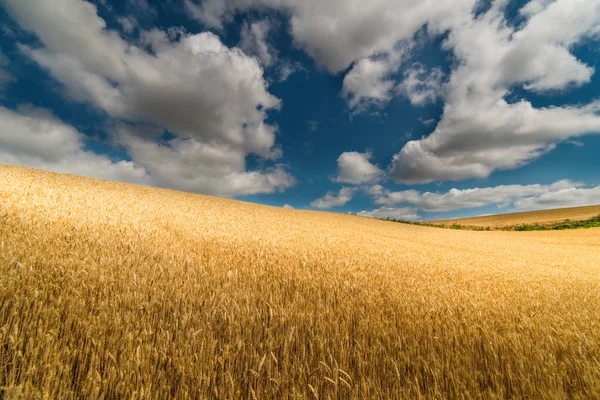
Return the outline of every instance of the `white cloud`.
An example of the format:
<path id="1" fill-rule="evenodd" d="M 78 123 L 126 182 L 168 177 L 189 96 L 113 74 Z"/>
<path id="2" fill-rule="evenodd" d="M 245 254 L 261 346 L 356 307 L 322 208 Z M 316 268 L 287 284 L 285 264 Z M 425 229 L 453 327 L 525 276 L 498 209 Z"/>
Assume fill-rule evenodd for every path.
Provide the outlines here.
<path id="1" fill-rule="evenodd" d="M 542 209 L 549 209 L 592 205 L 596 205 L 600 204 L 600 186 L 590 188 L 572 187 L 566 187 L 559 190 L 547 192 L 540 195 L 519 200 L 515 202 L 515 206 L 519 209 L 529 210 Z"/>
<path id="2" fill-rule="evenodd" d="M 489 176 L 493 171 L 519 167 L 553 149 L 556 143 L 590 133 L 600 133 L 600 101 L 572 106 L 536 108 L 526 100 L 507 102 L 515 87 L 542 94 L 589 83 L 594 69 L 578 60 L 570 51 L 580 42 L 600 33 L 600 4 L 594 0 L 533 0 L 520 10 L 527 21 L 516 28 L 508 24 L 504 16 L 505 1 L 494 2 L 490 10 L 476 17 L 471 12 L 477 0 L 374 1 L 350 0 L 341 3 L 335 0 L 185 0 L 186 10 L 206 24 L 216 27 L 239 11 L 269 7 L 288 15 L 293 42 L 333 74 L 348 70 L 342 92 L 356 112 L 369 105 L 383 105 L 400 90 L 416 105 L 434 100 L 440 92 L 445 103 L 443 117 L 429 137 L 408 142 L 393 159 L 389 171 L 398 182 L 415 183 Z M 142 132 L 117 134 L 118 141 L 165 186 L 232 195 L 260 190 L 268 193 L 286 188 L 294 179 L 280 166 L 247 172 L 245 158 L 254 153 L 266 160 L 274 160 L 282 154 L 275 140 L 276 127 L 266 122 L 267 112 L 281 107 L 280 100 L 269 93 L 260 63 L 237 48 L 228 48 L 212 33 L 189 34 L 179 29 L 141 32 L 140 43 L 133 44 L 122 39 L 116 31 L 109 31 L 92 3 L 72 0 L 40 1 L 0 0 L 8 12 L 22 27 L 37 34 L 44 46 L 40 48 L 21 46 L 23 52 L 51 72 L 73 99 L 95 105 L 116 119 L 166 128 L 177 136 L 169 142 L 158 142 L 156 136 Z M 442 72 L 416 67 L 407 72 L 399 86 L 394 77 L 406 55 L 400 51 L 426 23 L 429 36 L 448 32 L 443 48 L 453 52 L 457 62 L 441 90 Z M 269 28 L 260 21 L 248 25 L 240 45 L 272 67 L 277 53 L 268 43 Z M 359 173 L 340 176 L 343 182 L 366 181 Z M 295 67 L 282 65 L 279 69 L 284 80 Z M 214 170 L 209 171 L 209 159 L 216 160 Z M 152 47 L 152 54 L 145 51 L 141 44 Z M 173 164 L 161 165 L 158 160 L 167 160 Z M 221 178 L 222 187 L 212 183 Z"/>
<path id="3" fill-rule="evenodd" d="M 253 171 L 246 171 L 245 159 L 248 154 L 255 154 L 266 160 L 274 160 L 282 155 L 275 142 L 276 127 L 265 122 L 267 111 L 279 108 L 282 102 L 268 92 L 262 69 L 256 60 L 244 54 L 240 49 L 226 47 L 213 33 L 188 34 L 181 29 L 171 29 L 167 32 L 156 30 L 141 32 L 140 42 L 152 49 L 152 54 L 122 39 L 116 32 L 108 30 L 93 4 L 76 0 L 36 1 L 2 0 L 8 12 L 23 28 L 35 33 L 45 45 L 40 48 L 21 46 L 23 52 L 48 70 L 54 78 L 63 83 L 69 96 L 78 101 L 87 102 L 103 110 L 112 117 L 140 124 L 150 124 L 175 134 L 176 138 L 166 143 L 158 143 L 154 130 L 132 133 L 120 128 L 115 137 L 128 151 L 132 157 L 150 172 L 156 184 L 172 188 L 228 196 L 272 192 L 285 189 L 294 183 L 294 179 L 280 166 Z"/>
<path id="4" fill-rule="evenodd" d="M 240 195 L 252 195 L 256 194 L 281 192 L 295 184 L 296 180 L 279 165 L 257 171 L 247 171 L 245 165 L 245 156 L 236 148 L 225 144 L 213 143 L 202 143 L 193 138 L 174 138 L 165 143 L 159 143 L 149 138 L 145 132 L 121 125 L 116 134 L 117 140 L 138 163 L 146 168 L 151 175 L 155 185 L 187 191 L 212 194 L 229 197 Z"/>
<path id="5" fill-rule="evenodd" d="M 257 57 L 264 66 L 269 67 L 276 61 L 277 57 L 275 50 L 271 48 L 267 41 L 270 32 L 272 28 L 272 21 L 265 19 L 250 24 L 244 23 L 241 30 L 241 39 L 239 45 L 238 45 L 246 54 Z"/>
<path id="6" fill-rule="evenodd" d="M 374 197 L 381 198 L 385 192 L 386 193 L 391 192 L 383 187 L 383 186 L 376 184 L 377 185 L 365 186 L 364 185 L 363 190 L 367 193 Z"/>
<path id="7" fill-rule="evenodd" d="M 308 72 L 305 67 L 301 64 L 297 62 L 292 62 L 285 60 L 279 60 L 277 65 L 278 81 L 282 82 L 286 81 L 289 77 L 295 73 L 300 72 L 304 72 L 307 74 Z"/>
<path id="8" fill-rule="evenodd" d="M 303 49 L 331 73 L 339 73 L 350 67 L 342 92 L 354 112 L 360 112 L 371 106 L 383 106 L 396 94 L 403 93 L 417 106 L 433 101 L 441 95 L 445 103 L 443 117 L 434 132 L 423 140 L 411 141 L 393 158 L 390 167 L 391 176 L 403 183 L 422 183 L 440 180 L 459 180 L 474 177 L 488 177 L 493 171 L 520 167 L 550 151 L 558 141 L 600 131 L 598 109 L 594 104 L 565 107 L 534 108 L 527 100 L 508 104 L 505 99 L 516 85 L 530 91 L 563 90 L 590 82 L 594 69 L 576 59 L 570 51 L 576 43 L 600 33 L 600 6 L 596 0 L 535 0 L 526 4 L 520 12 L 528 21 L 519 27 L 509 26 L 504 17 L 506 1 L 494 2 L 490 10 L 476 17 L 471 11 L 480 3 L 476 0 L 444 1 L 348 0 L 341 3 L 335 0 L 207 0 L 195 2 L 187 0 L 188 8 L 196 17 L 213 26 L 219 26 L 237 11 L 272 7 L 289 15 L 292 35 L 296 46 Z M 441 71 L 409 71 L 401 85 L 397 85 L 392 76 L 399 68 L 386 60 L 400 42 L 409 41 L 426 23 L 429 36 L 449 32 L 444 48 L 453 51 L 457 64 L 441 91 Z"/>
<path id="9" fill-rule="evenodd" d="M 223 20 L 230 20 L 235 12 L 257 8 L 270 7 L 284 12 L 290 16 L 291 33 L 296 46 L 303 49 L 320 64 L 333 73 L 338 73 L 349 67 L 354 62 L 380 54 L 390 52 L 399 41 L 408 39 L 428 21 L 434 21 L 439 26 L 449 26 L 460 14 L 468 14 L 477 0 L 432 0 L 414 1 L 376 0 L 368 2 L 361 0 L 347 0 L 342 2 L 335 0 L 210 0 L 199 1 L 185 0 L 186 8 L 192 16 L 199 19 L 210 26 L 221 27 Z"/>
<path id="10" fill-rule="evenodd" d="M 334 179 L 334 181 L 342 183 L 359 184 L 367 183 L 376 181 L 382 178 L 385 173 L 375 165 L 371 164 L 369 160 L 373 155 L 369 152 L 364 153 L 354 152 L 344 152 L 337 158 L 338 168 L 338 175 Z"/>
<path id="11" fill-rule="evenodd" d="M 369 106 L 384 106 L 394 96 L 394 91 L 395 83 L 391 75 L 399 69 L 403 61 L 403 59 L 410 50 L 410 45 L 406 44 L 402 46 L 396 46 L 393 51 L 377 57 L 364 58 L 355 63 L 352 68 L 345 76 L 343 82 L 342 94 L 347 99 L 349 106 L 357 112 L 365 111 Z"/>
<path id="12" fill-rule="evenodd" d="M 417 209 L 413 208 L 405 207 L 394 208 L 396 207 L 381 207 L 371 211 L 361 211 L 356 215 L 366 217 L 387 219 L 386 218 L 399 220 L 412 221 L 419 220 L 420 216 L 418 214 Z"/>
<path id="13" fill-rule="evenodd" d="M 105 22 L 96 15 L 96 7 L 87 1 L 59 0 L 50 2 L 35 0 L 26 1 L 14 0 L 2 0 L 3 5 L 6 10 L 22 27 L 35 33 L 43 42 L 47 50 L 53 54 L 63 54 L 75 59 L 83 68 L 87 67 L 89 73 L 100 74 L 116 81 L 122 80 L 127 71 L 123 58 L 127 45 L 116 32 L 105 30 L 106 26 Z"/>
<path id="14" fill-rule="evenodd" d="M 0 107 L 0 111 L 2 127 L 0 142 L 3 148 L 12 150 L 19 154 L 25 154 L 49 162 L 58 162 L 67 156 L 74 153 L 82 148 L 82 135 L 74 128 L 64 124 L 47 111 L 33 108 L 29 106 L 22 106 L 19 113 Z"/>
<path id="15" fill-rule="evenodd" d="M 385 61 L 366 58 L 355 64 L 348 74 L 344 77 L 342 94 L 346 97 L 351 108 L 357 108 L 361 111 L 370 105 L 381 105 L 387 103 L 391 98 L 391 92 L 395 84 L 393 80 L 386 77 L 393 71 Z"/>
<path id="16" fill-rule="evenodd" d="M 1 93 L 5 88 L 7 85 L 17 80 L 16 79 L 11 73 L 10 73 L 3 68 L 4 67 L 9 63 L 8 59 L 1 51 L 0 54 L 0 99 L 2 95 Z"/>
<path id="17" fill-rule="evenodd" d="M 526 100 L 509 103 L 504 99 L 517 84 L 530 91 L 562 90 L 589 82 L 594 69 L 578 61 L 569 51 L 574 44 L 593 34 L 600 26 L 600 3 L 588 0 L 558 0 L 552 3 L 544 2 L 530 6 L 524 14 L 531 16 L 524 26 L 518 29 L 508 26 L 504 18 L 503 2 L 496 2 L 488 12 L 475 19 L 469 18 L 453 26 L 445 43 L 446 49 L 452 49 L 460 64 L 451 74 L 447 89 L 443 117 L 432 134 L 421 140 L 408 142 L 392 160 L 391 175 L 398 181 L 406 183 L 423 183 L 439 180 L 458 180 L 474 177 L 483 178 L 498 170 L 520 167 L 554 148 L 556 142 L 590 133 L 600 133 L 600 102 L 574 106 L 536 108 Z"/>
<path id="18" fill-rule="evenodd" d="M 468 208 L 474 208 L 492 205 L 502 208 L 514 203 L 515 208 L 526 209 L 552 208 L 594 204 L 600 203 L 599 188 L 584 188 L 582 183 L 577 183 L 567 180 L 561 180 L 549 185 L 534 184 L 530 185 L 501 185 L 493 187 L 462 189 L 452 189 L 445 193 L 420 192 L 415 190 L 409 190 L 394 192 L 385 189 L 379 185 L 367 187 L 365 191 L 372 196 L 375 204 L 390 206 L 401 204 L 410 204 L 423 211 L 430 212 L 443 212 Z"/>
<path id="19" fill-rule="evenodd" d="M 213 27 L 222 28 L 223 21 L 231 21 L 235 12 L 268 7 L 281 11 L 289 16 L 291 34 L 297 47 L 304 50 L 331 73 L 339 73 L 352 66 L 344 81 L 342 93 L 356 113 L 363 112 L 370 106 L 383 106 L 393 97 L 396 84 L 389 76 L 397 71 L 410 48 L 410 41 L 415 33 L 429 22 L 435 22 L 436 26 L 447 27 L 461 14 L 469 14 L 476 0 L 435 0 L 413 1 L 379 0 L 367 2 L 360 0 L 348 0 L 341 2 L 337 0 L 185 0 L 186 8 L 191 16 Z"/>
<path id="20" fill-rule="evenodd" d="M 240 34 L 241 38 L 238 45 L 246 54 L 257 58 L 262 66 L 266 68 L 273 68 L 276 74 L 278 82 L 284 82 L 294 73 L 307 70 L 299 63 L 281 59 L 278 52 L 269 42 L 269 35 L 275 27 L 274 22 L 270 19 L 265 19 L 249 23 L 245 22 L 242 26 Z"/>
<path id="21" fill-rule="evenodd" d="M 600 132 L 600 106 L 596 103 L 558 107 L 537 108 L 525 100 L 510 103 L 505 100 L 516 86 L 537 93 L 561 90 L 589 83 L 594 69 L 578 60 L 571 52 L 575 44 L 600 34 L 600 4 L 594 0 L 535 0 L 526 4 L 520 12 L 527 20 L 516 28 L 508 24 L 505 18 L 506 1 L 496 1 L 484 14 L 475 16 L 472 11 L 478 2 L 474 0 L 448 1 L 403 1 L 381 0 L 366 3 L 359 0 L 340 1 L 328 0 L 205 0 L 199 5 L 190 4 L 197 17 L 217 27 L 236 12 L 252 8 L 273 7 L 290 15 L 291 33 L 296 44 L 333 74 L 351 68 L 344 78 L 343 94 L 356 113 L 371 105 L 382 106 L 399 92 L 407 95 L 413 104 L 420 105 L 433 101 L 441 95 L 445 103 L 443 117 L 432 134 L 422 140 L 411 141 L 394 157 L 390 166 L 391 175 L 398 181 L 406 183 L 424 183 L 439 180 L 458 180 L 475 177 L 487 177 L 494 171 L 521 167 L 553 149 L 557 142 L 589 133 Z M 429 37 L 448 32 L 443 48 L 453 52 L 457 61 L 447 83 L 442 86 L 443 77 L 439 69 L 428 71 L 418 68 L 408 72 L 400 85 L 395 85 L 393 75 L 398 69 L 397 63 L 388 61 L 398 44 L 412 40 L 414 35 L 426 23 Z"/>
<path id="22" fill-rule="evenodd" d="M 225 17 L 225 13 L 232 8 L 229 4 L 228 6 L 225 1 L 203 1 L 200 5 L 196 2 L 192 0 L 184 0 L 184 7 L 191 17 L 200 21 L 211 27 L 218 28 L 222 28 L 222 21 Z M 226 19 L 231 19 L 231 14 Z"/>
<path id="23" fill-rule="evenodd" d="M 129 7 L 130 7 L 137 13 L 145 13 L 153 16 L 157 15 L 157 10 L 147 1 L 149 0 L 125 0 Z M 170 0 L 165 1 L 169 3 Z"/>
<path id="24" fill-rule="evenodd" d="M 422 124 L 426 126 L 430 126 L 436 123 L 435 119 L 428 119 L 424 120 L 423 118 L 419 117 L 419 119 L 418 119 Z"/>
<path id="25" fill-rule="evenodd" d="M 337 194 L 331 191 L 327 193 L 324 197 L 318 199 L 311 202 L 311 206 L 318 208 L 325 209 L 335 207 L 339 207 L 344 205 L 348 203 L 352 198 L 357 189 L 349 187 L 343 187 Z"/>
<path id="26" fill-rule="evenodd" d="M 397 86 L 398 93 L 407 97 L 410 101 L 412 105 L 418 106 L 422 106 L 428 103 L 432 103 L 442 96 L 442 88 L 444 75 L 440 69 L 436 68 L 427 71 L 423 65 L 419 64 L 415 64 L 410 69 L 405 72 L 403 82 Z"/>
<path id="27" fill-rule="evenodd" d="M 122 60 L 118 63 L 127 70 L 122 77 L 93 72 L 97 65 L 84 65 L 77 54 L 66 54 L 54 52 L 49 49 L 37 49 L 25 48 L 26 53 L 39 63 L 49 69 L 56 78 L 65 84 L 71 95 L 78 100 L 90 102 L 116 117 L 156 123 L 182 136 L 204 141 L 220 141 L 250 152 L 270 157 L 275 139 L 275 127 L 265 124 L 266 110 L 280 107 L 280 101 L 267 92 L 261 69 L 257 62 L 236 49 L 228 49 L 214 34 L 183 35 L 179 41 L 174 41 L 162 31 L 150 31 L 142 38 L 151 45 L 156 54 L 155 58 L 133 46 L 121 54 Z M 118 83 L 116 88 L 108 79 Z M 103 58 L 99 52 L 96 57 Z"/>
<path id="28" fill-rule="evenodd" d="M 294 179 L 279 166 L 259 172 L 253 171 L 244 171 L 244 159 L 234 150 L 200 145 L 192 139 L 174 139 L 167 145 L 162 145 L 136 135 L 125 127 L 120 127 L 118 137 L 136 161 L 112 161 L 107 157 L 84 149 L 85 136 L 74 128 L 65 124 L 47 111 L 27 106 L 15 112 L 0 106 L 0 163 L 19 165 L 100 178 L 174 188 L 182 190 L 215 193 L 223 196 L 244 195 L 282 191 L 295 183 Z"/>
<path id="29" fill-rule="evenodd" d="M 294 209 L 294 207 L 288 204 L 284 204 L 283 207 L 285 209 Z"/>
<path id="30" fill-rule="evenodd" d="M 581 147 L 585 146 L 585 143 L 581 141 L 573 140 L 567 140 L 567 143 L 572 145 L 576 147 Z"/>
<path id="31" fill-rule="evenodd" d="M 553 0 L 531 0 L 520 9 L 519 12 L 522 16 L 529 17 L 538 13 L 548 6 Z"/>
<path id="32" fill-rule="evenodd" d="M 13 111 L 0 106 L 0 164 L 19 165 L 98 178 L 145 184 L 151 184 L 150 179 L 144 168 L 135 162 L 123 161 L 113 161 L 106 157 L 84 149 L 84 135 L 71 126 L 65 124 L 47 111 L 26 106 L 17 111 Z"/>
<path id="33" fill-rule="evenodd" d="M 122 27 L 124 32 L 129 34 L 133 33 L 137 28 L 138 30 L 138 24 L 134 17 L 119 17 L 118 16 L 117 21 L 121 26 Z"/>
<path id="34" fill-rule="evenodd" d="M 382 107 L 397 93 L 393 90 L 396 85 L 391 75 L 397 71 L 411 47 L 411 38 L 427 23 L 434 23 L 438 27 L 449 27 L 462 15 L 468 15 L 478 0 L 433 0 L 413 1 L 379 0 L 365 2 L 361 0 L 347 0 L 342 2 L 334 0 L 185 0 L 186 8 L 191 16 L 213 27 L 222 28 L 223 21 L 231 21 L 235 12 L 253 9 L 273 8 L 289 15 L 291 34 L 297 47 L 302 49 L 330 72 L 336 74 L 352 66 L 344 81 L 342 93 L 355 113 L 363 112 L 370 106 Z"/>

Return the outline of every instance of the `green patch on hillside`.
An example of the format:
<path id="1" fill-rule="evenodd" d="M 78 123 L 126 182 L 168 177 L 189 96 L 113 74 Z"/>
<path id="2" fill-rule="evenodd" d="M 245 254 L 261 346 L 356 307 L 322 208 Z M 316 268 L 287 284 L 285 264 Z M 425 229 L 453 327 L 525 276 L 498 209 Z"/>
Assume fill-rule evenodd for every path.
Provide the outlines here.
<path id="1" fill-rule="evenodd" d="M 422 226 L 461 230 L 488 231 L 494 230 L 513 231 L 565 230 L 568 229 L 579 229 L 600 227 L 600 213 L 599 215 L 586 220 L 566 220 L 558 222 L 542 224 L 520 224 L 507 226 L 493 227 L 486 227 L 463 225 L 457 223 L 449 224 L 445 224 L 399 220 L 397 220 L 388 218 L 384 220 L 394 222 Z"/>

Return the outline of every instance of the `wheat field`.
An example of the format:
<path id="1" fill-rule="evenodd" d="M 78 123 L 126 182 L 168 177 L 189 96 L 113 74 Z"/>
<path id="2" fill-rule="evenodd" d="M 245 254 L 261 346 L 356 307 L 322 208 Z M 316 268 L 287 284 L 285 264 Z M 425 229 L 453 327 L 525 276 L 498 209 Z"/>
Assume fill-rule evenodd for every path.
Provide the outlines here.
<path id="1" fill-rule="evenodd" d="M 555 399 L 600 398 L 600 229 L 540 232 L 458 231 L 406 225 L 341 214 L 293 210 L 0 165 L 0 399 L 399 399 L 440 398 L 461 399 L 528 398 Z"/>
<path id="2" fill-rule="evenodd" d="M 587 206 L 524 212 L 494 215 L 447 220 L 431 221 L 434 224 L 446 224 L 444 225 L 458 224 L 464 226 L 497 228 L 517 225 L 522 224 L 546 224 L 568 220 L 578 221 L 579 220 L 585 220 L 600 215 L 600 205 Z"/>

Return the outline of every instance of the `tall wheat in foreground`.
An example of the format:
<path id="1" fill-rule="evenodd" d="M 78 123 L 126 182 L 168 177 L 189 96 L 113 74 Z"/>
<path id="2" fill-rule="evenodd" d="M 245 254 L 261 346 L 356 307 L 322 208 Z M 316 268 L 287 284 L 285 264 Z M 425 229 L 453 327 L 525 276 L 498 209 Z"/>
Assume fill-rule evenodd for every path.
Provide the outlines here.
<path id="1" fill-rule="evenodd" d="M 222 199 L 0 165 L 0 385 L 4 398 L 99 399 L 103 398 L 160 399 L 295 399 L 536 398 L 557 399 L 600 398 L 600 229 L 548 232 L 480 232 L 447 230 L 399 224 L 346 215 L 282 209 Z"/>

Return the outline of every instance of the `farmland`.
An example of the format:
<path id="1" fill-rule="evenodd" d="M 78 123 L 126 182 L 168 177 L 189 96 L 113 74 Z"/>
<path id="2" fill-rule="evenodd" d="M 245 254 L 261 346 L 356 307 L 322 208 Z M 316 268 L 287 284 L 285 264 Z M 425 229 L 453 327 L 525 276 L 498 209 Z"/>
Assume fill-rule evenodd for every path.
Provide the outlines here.
<path id="1" fill-rule="evenodd" d="M 549 225 L 567 220 L 578 221 L 586 220 L 600 215 L 600 205 L 555 209 L 502 214 L 467 218 L 461 218 L 449 220 L 431 221 L 432 224 L 440 224 L 449 225 L 456 224 L 464 226 L 498 228 L 515 226 L 525 224 L 532 224 Z"/>
<path id="2" fill-rule="evenodd" d="M 284 209 L 231 200 L 0 165 L 0 386 L 6 398 L 212 398 L 216 399 L 327 398 L 600 398 L 600 228 L 539 232 L 460 231 L 401 224 L 341 214 Z"/>

